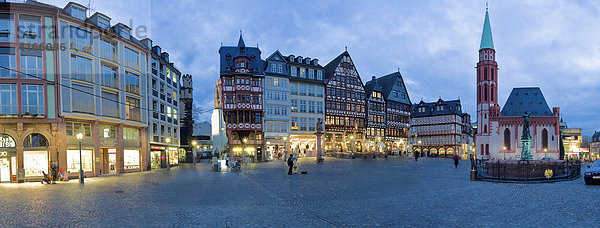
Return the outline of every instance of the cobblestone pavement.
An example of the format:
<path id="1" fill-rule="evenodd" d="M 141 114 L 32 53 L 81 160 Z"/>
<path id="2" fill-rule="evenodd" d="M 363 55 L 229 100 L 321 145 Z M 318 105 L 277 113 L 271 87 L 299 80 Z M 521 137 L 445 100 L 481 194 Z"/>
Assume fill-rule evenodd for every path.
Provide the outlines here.
<path id="1" fill-rule="evenodd" d="M 468 162 L 463 160 L 456 170 L 450 159 L 421 159 L 417 162 L 408 158 L 364 159 L 347 160 L 327 158 L 325 164 L 315 164 L 313 159 L 302 160 L 300 169 L 309 173 L 304 175 L 287 176 L 287 168 L 282 160 L 250 165 L 239 172 L 220 173 L 211 171 L 207 163 L 194 166 L 184 165 L 171 169 L 93 178 L 88 178 L 83 187 L 75 180 L 54 185 L 42 185 L 38 183 L 12 184 L 0 184 L 0 227 L 26 226 L 61 227 L 166 227 L 198 226 L 205 227 L 235 227 L 258 226 L 274 227 L 291 226 L 296 227 L 387 226 L 450 227 L 506 226 L 597 227 L 600 222 L 600 186 L 586 186 L 581 178 L 574 181 L 542 184 L 512 184 L 469 181 Z"/>

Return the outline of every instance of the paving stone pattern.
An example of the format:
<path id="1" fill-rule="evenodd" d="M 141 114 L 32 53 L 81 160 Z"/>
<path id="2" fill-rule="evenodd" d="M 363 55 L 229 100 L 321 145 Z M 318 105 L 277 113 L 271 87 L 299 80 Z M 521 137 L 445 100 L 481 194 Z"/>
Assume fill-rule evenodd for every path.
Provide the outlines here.
<path id="1" fill-rule="evenodd" d="M 326 158 L 325 164 L 315 164 L 314 159 L 302 160 L 300 169 L 309 174 L 288 176 L 284 161 L 276 161 L 249 165 L 240 172 L 219 173 L 211 171 L 208 162 L 194 166 L 186 164 L 169 170 L 161 170 L 87 179 L 83 187 L 75 180 L 54 185 L 42 185 L 38 183 L 12 184 L 0 184 L 0 227 L 249 227 L 344 227 L 348 226 L 369 227 L 377 226 L 412 227 L 486 227 L 515 226 L 534 227 L 544 226 L 559 227 L 597 227 L 600 222 L 600 186 L 586 186 L 581 178 L 574 181 L 540 184 L 512 184 L 469 181 L 468 161 L 462 161 L 456 170 L 451 159 L 421 159 L 417 162 L 408 158 L 342 159 Z"/>

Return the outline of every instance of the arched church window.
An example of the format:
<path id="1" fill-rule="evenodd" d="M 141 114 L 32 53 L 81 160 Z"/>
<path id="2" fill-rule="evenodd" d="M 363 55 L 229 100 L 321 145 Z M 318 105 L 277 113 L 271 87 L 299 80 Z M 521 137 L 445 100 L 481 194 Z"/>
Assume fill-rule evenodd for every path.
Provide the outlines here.
<path id="1" fill-rule="evenodd" d="M 486 155 L 487 155 L 491 154 L 489 152 L 489 144 L 486 144 Z"/>
<path id="2" fill-rule="evenodd" d="M 548 149 L 548 133 L 547 129 L 543 129 L 542 132 L 542 149 Z"/>
<path id="3" fill-rule="evenodd" d="M 493 103 L 494 99 L 494 86 L 491 86 L 490 97 L 491 95 L 491 100 Z"/>
<path id="4" fill-rule="evenodd" d="M 484 133 L 487 133 L 487 125 L 484 125 Z"/>
<path id="5" fill-rule="evenodd" d="M 41 134 L 37 133 L 33 133 L 26 137 L 24 141 L 24 147 L 46 147 L 48 146 L 48 142 L 46 138 Z"/>
<path id="6" fill-rule="evenodd" d="M 487 67 L 485 67 L 484 70 L 484 80 L 487 80 L 487 74 L 488 70 L 487 72 Z"/>
<path id="7" fill-rule="evenodd" d="M 484 155 L 484 146 L 485 145 L 481 144 L 481 148 L 480 152 L 481 150 L 480 154 L 483 155 Z"/>
<path id="8" fill-rule="evenodd" d="M 487 113 L 484 113 L 484 119 L 487 119 Z"/>
<path id="9" fill-rule="evenodd" d="M 505 129 L 504 134 L 504 148 L 505 150 L 509 150 L 511 149 L 510 140 L 510 131 L 507 127 L 507 129 Z"/>
<path id="10" fill-rule="evenodd" d="M 493 80 L 494 82 L 494 68 L 491 68 L 490 74 L 492 82 Z"/>

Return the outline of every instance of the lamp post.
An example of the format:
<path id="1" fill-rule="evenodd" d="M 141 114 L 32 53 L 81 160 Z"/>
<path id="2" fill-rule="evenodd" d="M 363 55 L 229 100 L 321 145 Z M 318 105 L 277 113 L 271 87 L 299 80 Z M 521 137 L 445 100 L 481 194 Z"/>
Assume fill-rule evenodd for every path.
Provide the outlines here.
<path id="1" fill-rule="evenodd" d="M 547 148 L 544 148 L 544 158 L 546 158 Z"/>
<path id="2" fill-rule="evenodd" d="M 417 144 L 418 142 L 418 148 L 419 148 L 421 153 L 420 156 L 423 157 L 423 151 L 421 147 L 421 145 L 422 141 L 420 140 L 418 140 Z"/>
<path id="3" fill-rule="evenodd" d="M 192 155 L 193 163 L 195 166 L 196 162 L 197 146 L 197 141 L 195 140 L 193 140 L 191 144 L 192 144 Z"/>
<path id="4" fill-rule="evenodd" d="M 82 145 L 83 133 L 79 132 L 78 134 L 77 132 L 76 138 L 78 139 L 79 143 L 80 161 L 79 159 L 80 167 L 79 174 L 80 184 L 84 184 L 84 174 L 82 164 Z"/>
<path id="5" fill-rule="evenodd" d="M 504 156 L 504 160 L 506 160 L 506 153 L 507 147 L 505 146 L 503 147 L 504 153 L 503 151 Z"/>
<path id="6" fill-rule="evenodd" d="M 379 136 L 377 136 L 376 141 L 377 145 L 377 149 L 376 153 L 380 153 L 381 147 L 379 143 L 380 143 L 381 139 L 381 137 Z"/>
<path id="7" fill-rule="evenodd" d="M 165 140 L 166 144 L 167 144 L 165 150 L 166 159 L 166 163 L 167 169 L 170 169 L 169 152 L 168 144 L 171 142 L 171 138 L 167 137 Z"/>
<path id="8" fill-rule="evenodd" d="M 350 138 L 352 141 L 351 148 L 352 156 L 354 156 L 355 152 L 355 146 L 356 148 L 355 143 L 354 135 L 351 135 Z"/>

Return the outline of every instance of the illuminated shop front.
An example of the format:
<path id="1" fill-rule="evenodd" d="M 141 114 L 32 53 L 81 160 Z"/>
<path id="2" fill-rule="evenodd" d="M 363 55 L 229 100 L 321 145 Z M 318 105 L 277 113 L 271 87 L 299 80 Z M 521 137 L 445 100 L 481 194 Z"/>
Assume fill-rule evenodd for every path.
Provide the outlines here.
<path id="1" fill-rule="evenodd" d="M 43 176 L 43 172 L 48 173 L 49 160 L 48 151 L 48 142 L 46 138 L 41 134 L 33 133 L 26 137 L 24 141 L 23 162 L 25 174 L 25 177 L 39 177 Z"/>
<path id="2" fill-rule="evenodd" d="M 16 181 L 16 170 L 17 166 L 16 161 L 16 152 L 15 143 L 12 137 L 8 135 L 4 134 L 0 134 L 0 182 L 7 182 Z"/>
<path id="3" fill-rule="evenodd" d="M 69 173 L 78 174 L 78 173 L 80 169 L 80 150 L 78 149 L 70 149 L 68 150 L 67 151 L 67 172 Z M 87 149 L 82 149 L 81 152 L 81 159 L 83 162 L 82 167 L 85 173 L 86 172 L 91 172 L 93 169 L 93 150 Z"/>
<path id="4" fill-rule="evenodd" d="M 129 149 L 125 149 L 123 154 L 124 162 L 124 170 L 129 171 L 140 171 L 140 152 L 139 150 Z"/>
<path id="5" fill-rule="evenodd" d="M 316 136 L 302 135 L 293 135 L 291 136 L 290 137 L 290 143 L 291 147 L 290 148 L 294 154 L 298 155 L 301 157 L 316 157 L 317 153 L 316 140 Z"/>
<path id="6" fill-rule="evenodd" d="M 165 149 L 167 149 L 163 146 L 151 146 L 150 158 L 151 168 L 153 169 L 166 168 L 166 164 Z"/>
<path id="7" fill-rule="evenodd" d="M 169 163 L 171 166 L 176 165 L 178 165 L 178 149 L 174 147 L 169 147 L 168 150 L 168 159 Z"/>

